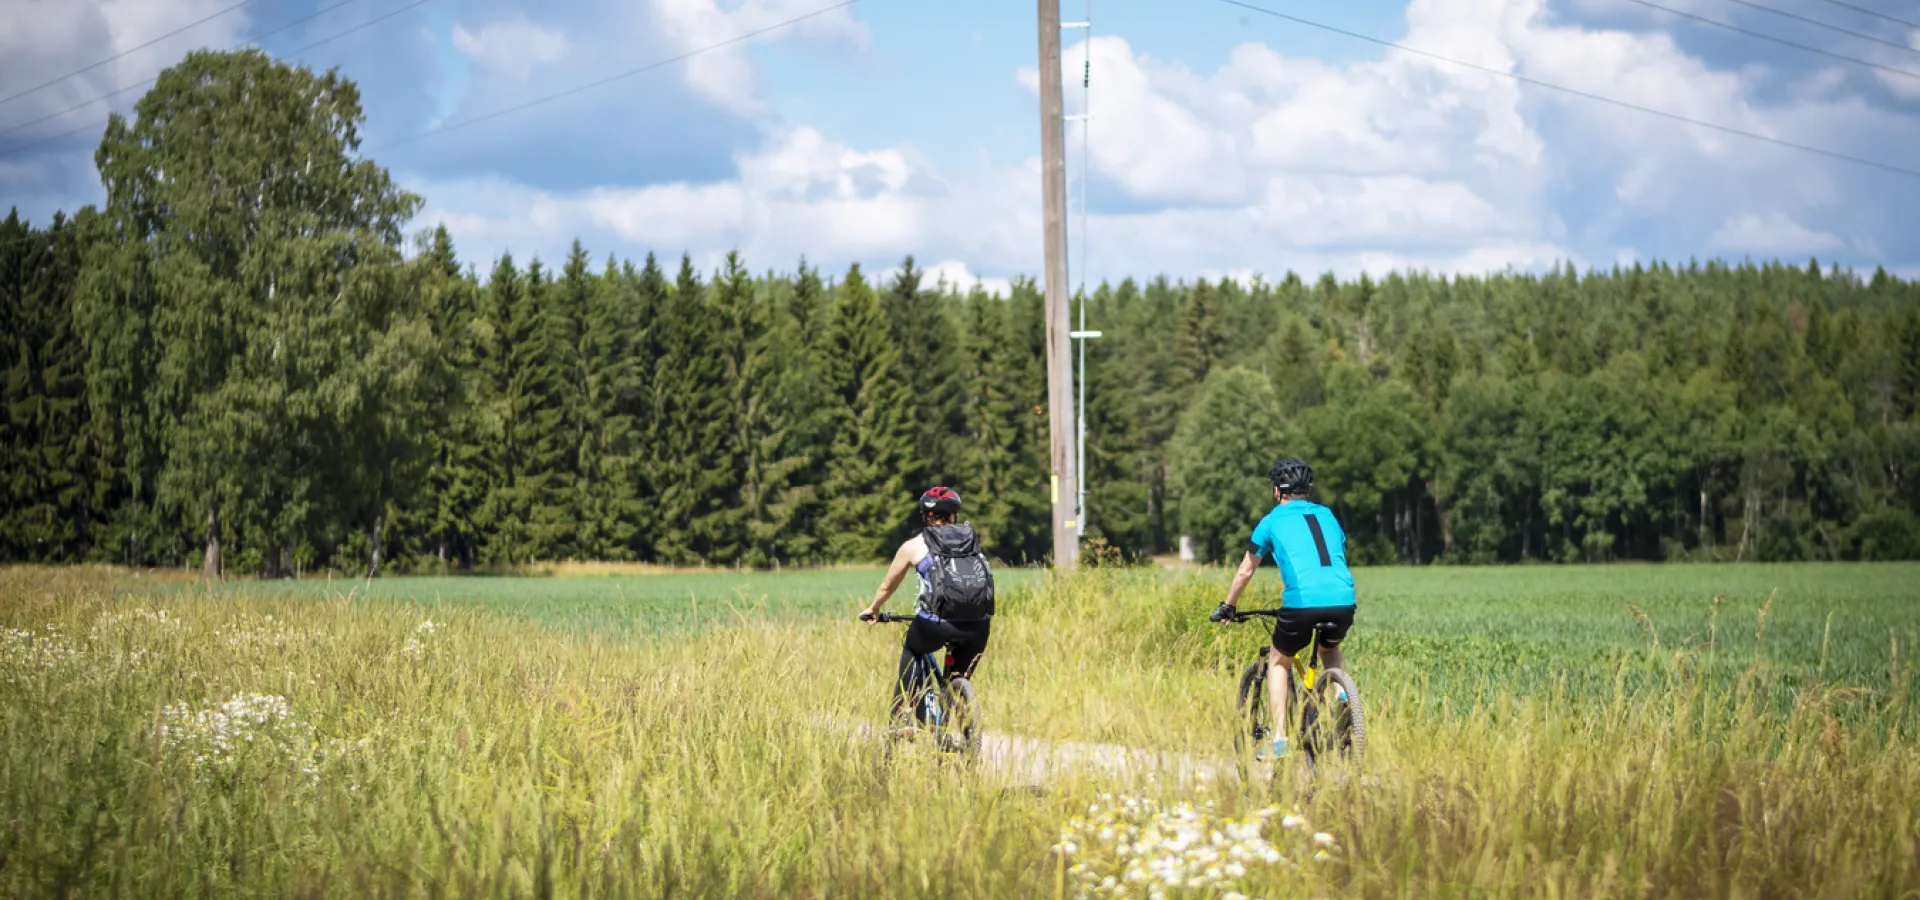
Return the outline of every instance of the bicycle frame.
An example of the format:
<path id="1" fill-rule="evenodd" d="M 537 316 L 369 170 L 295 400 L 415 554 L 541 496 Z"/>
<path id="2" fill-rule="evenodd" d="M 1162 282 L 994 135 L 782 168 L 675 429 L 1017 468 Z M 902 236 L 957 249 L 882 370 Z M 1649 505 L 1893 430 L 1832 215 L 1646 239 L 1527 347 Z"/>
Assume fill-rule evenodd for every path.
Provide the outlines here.
<path id="1" fill-rule="evenodd" d="M 1299 651 L 1289 657 L 1290 669 L 1302 689 L 1312 690 L 1323 668 L 1318 665 L 1319 629 L 1316 625 L 1311 634 L 1308 643 Z M 1243 622 L 1256 617 L 1277 618 L 1279 610 L 1254 610 L 1242 612 L 1236 611 L 1232 619 L 1236 622 Z M 1270 644 L 1263 652 L 1263 658 L 1276 651 Z"/>
<path id="2" fill-rule="evenodd" d="M 951 654 L 946 654 L 945 667 L 939 663 L 931 652 L 913 653 L 914 660 L 906 677 L 900 685 L 902 703 L 913 703 L 912 715 L 925 725 L 937 729 L 945 726 L 948 712 L 941 700 L 952 687 L 946 670 L 954 662 Z M 875 620 L 880 623 L 901 624 L 911 623 L 913 617 L 881 612 Z"/>

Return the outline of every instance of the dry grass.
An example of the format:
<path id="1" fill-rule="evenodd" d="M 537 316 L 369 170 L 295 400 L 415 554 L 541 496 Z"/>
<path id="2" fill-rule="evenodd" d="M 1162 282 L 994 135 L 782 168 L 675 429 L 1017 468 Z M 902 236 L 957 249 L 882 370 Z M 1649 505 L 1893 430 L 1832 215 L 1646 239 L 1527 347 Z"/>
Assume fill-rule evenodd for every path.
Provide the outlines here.
<path id="1" fill-rule="evenodd" d="M 748 623 L 660 643 L 573 639 L 479 612 L 201 591 L 115 593 L 122 572 L 17 569 L 0 572 L 0 626 L 11 629 L 0 666 L 0 872 L 0 896 L 1038 896 L 1073 887 L 1056 847 L 1066 824 L 1114 791 L 1172 806 L 1196 796 L 1166 780 L 1120 784 L 1073 772 L 1038 791 L 912 757 L 892 759 L 820 721 L 869 722 L 880 715 L 900 633 L 877 625 Z M 1209 790 L 1218 816 L 1243 819 L 1271 806 L 1299 812 L 1336 841 L 1339 861 L 1314 867 L 1264 866 L 1231 886 L 1254 896 L 1895 897 L 1920 886 L 1920 769 L 1910 650 L 1887 653 L 1877 682 L 1783 687 L 1756 647 L 1634 653 L 1601 675 L 1608 691 L 1429 689 L 1410 667 L 1376 655 L 1361 669 L 1373 716 L 1366 778 Z M 992 729 L 1023 735 L 1191 751 L 1227 745 L 1230 679 L 1252 637 L 1201 627 L 1202 591 L 1131 572 L 1096 572 L 1062 586 L 1039 585 L 1006 606 L 980 683 Z M 196 766 L 170 703 L 199 715 L 242 693 L 284 697 L 289 715 L 257 726 L 229 767 Z M 1745 677 L 1705 678 L 1714 654 L 1736 654 Z"/>

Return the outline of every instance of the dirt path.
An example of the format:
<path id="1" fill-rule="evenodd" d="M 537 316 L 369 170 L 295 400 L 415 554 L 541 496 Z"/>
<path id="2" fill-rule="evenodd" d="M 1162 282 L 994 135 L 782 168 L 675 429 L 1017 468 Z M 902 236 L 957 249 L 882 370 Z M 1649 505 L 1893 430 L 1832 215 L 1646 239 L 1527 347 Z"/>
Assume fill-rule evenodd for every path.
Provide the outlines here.
<path id="1" fill-rule="evenodd" d="M 1182 784 L 1238 782 L 1241 774 L 1235 760 L 1226 754 L 1212 755 L 1147 750 L 1119 745 L 1069 741 L 1061 742 L 990 732 L 982 737 L 979 759 L 984 769 L 1018 785 L 1041 786 L 1068 772 L 1083 775 L 1091 773 L 1122 781 L 1145 778 L 1150 772 L 1155 778 L 1170 778 Z M 872 723 L 838 723 L 823 719 L 821 724 L 846 730 L 857 741 L 880 741 L 880 732 Z M 1262 781 L 1271 780 L 1271 767 L 1263 765 L 1254 767 Z"/>

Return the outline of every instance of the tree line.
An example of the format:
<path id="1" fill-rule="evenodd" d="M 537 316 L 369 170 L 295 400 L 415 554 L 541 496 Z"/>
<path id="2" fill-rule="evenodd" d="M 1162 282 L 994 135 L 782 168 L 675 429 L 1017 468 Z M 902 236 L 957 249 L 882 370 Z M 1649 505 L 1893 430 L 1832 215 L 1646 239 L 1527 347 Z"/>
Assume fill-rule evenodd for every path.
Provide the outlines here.
<path id="1" fill-rule="evenodd" d="M 421 202 L 358 152 L 359 100 L 352 82 L 246 53 L 195 53 L 162 75 L 129 118 L 114 116 L 96 156 L 107 201 L 35 227 L 12 215 L 0 227 L 1 559 L 185 565 L 274 576 L 322 569 L 472 569 L 569 558 L 757 566 L 876 560 L 912 530 L 912 498 L 934 482 L 956 486 L 993 554 L 1009 562 L 1043 561 L 1050 547 L 1042 299 L 1034 281 L 1018 280 L 1007 297 L 926 281 L 911 260 L 877 283 L 859 268 L 752 273 L 738 254 L 706 272 L 688 258 L 595 259 L 577 242 L 564 260 L 461 260 L 444 228 L 402 239 Z M 1409 272 L 1376 280 L 1124 281 L 1076 299 L 1104 332 L 1088 355 L 1088 525 L 1095 558 L 1141 558 L 1190 544 L 1203 559 L 1233 558 L 1266 503 L 1265 470 L 1278 455 L 1306 455 L 1360 562 L 1920 558 L 1920 287 L 1879 271 L 1866 280 L 1834 267 L 1711 263 L 1449 278 Z"/>

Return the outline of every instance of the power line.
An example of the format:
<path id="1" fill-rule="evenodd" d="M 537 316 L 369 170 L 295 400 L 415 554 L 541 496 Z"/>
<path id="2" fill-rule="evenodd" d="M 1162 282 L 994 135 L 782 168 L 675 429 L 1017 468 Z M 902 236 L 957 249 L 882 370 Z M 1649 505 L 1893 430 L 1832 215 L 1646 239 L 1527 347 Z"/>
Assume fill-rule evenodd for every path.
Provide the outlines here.
<path id="1" fill-rule="evenodd" d="M 1516 81 L 1522 83 L 1721 132 L 1845 161 L 1920 179 L 1920 170 L 1906 168 L 1794 142 L 1649 107 L 1543 81 L 1526 76 L 1460 60 L 1390 41 L 1306 19 L 1238 0 L 1216 0 L 1218 2 L 1318 29 Z"/>
<path id="2" fill-rule="evenodd" d="M 488 121 L 639 74 L 665 67 L 700 55 L 754 38 L 852 5 L 860 0 L 844 0 L 837 3 L 715 43 L 525 102 L 517 105 L 435 128 L 374 148 L 370 152 L 376 152 L 408 144 L 425 138 Z"/>
<path id="3" fill-rule="evenodd" d="M 414 135 L 371 149 L 369 153 L 393 148 L 425 138 L 503 116 L 631 76 L 653 70 L 756 37 L 854 4 L 860 0 L 844 0 L 838 3 L 715 43 L 511 107 Z M 416 0 L 412 4 L 327 39 L 333 39 L 366 27 L 429 1 Z M 0 153 L 0 157 L 76 133 L 84 128 Z"/>
<path id="4" fill-rule="evenodd" d="M 1834 5 L 1891 22 L 1913 28 L 1920 29 L 1920 23 L 1917 23 L 1887 15 L 1873 10 L 1847 3 L 1842 0 L 1823 0 Z"/>
<path id="5" fill-rule="evenodd" d="M 0 130 L 0 137 L 89 106 L 100 103 L 139 87 L 154 83 L 158 77 L 149 78 L 118 88 L 111 92 L 43 116 L 39 118 Z M 358 0 L 340 0 L 307 16 L 292 21 L 270 31 L 265 32 L 229 47 L 228 51 L 236 50 L 258 42 L 345 5 Z M 297 53 L 323 42 L 292 52 Z M 69 132 L 55 137 L 63 137 L 74 132 Z"/>
<path id="6" fill-rule="evenodd" d="M 431 1 L 427 0 L 414 0 L 408 4 L 378 17 L 275 57 L 282 59 L 302 53 L 383 22 Z M 102 123 L 96 122 L 0 151 L 0 159 L 99 127 Z M 127 86 L 95 100 L 0 133 L 5 134 L 114 96 L 157 81 L 157 76 Z M 252 40 L 229 47 L 229 51 L 239 49 L 271 35 L 356 0 L 341 0 L 336 3 L 300 20 L 296 20 L 272 32 L 266 33 Z"/>
<path id="7" fill-rule="evenodd" d="M 1920 54 L 1920 50 L 1908 45 L 1852 30 L 1748 0 L 1726 0 L 1730 2 L 1749 7 L 1861 39 L 1886 45 L 1912 53 Z"/>
<path id="8" fill-rule="evenodd" d="M 41 84 L 0 99 L 0 105 L 38 91 L 59 82 L 87 72 L 132 53 L 146 48 L 174 36 L 225 15 L 251 3 L 256 0 L 241 0 L 241 1 L 216 12 L 208 16 L 164 34 L 137 46 L 97 61 L 84 67 Z"/>
<path id="9" fill-rule="evenodd" d="M 1816 54 L 1913 78 L 1920 79 L 1920 72 L 1875 63 L 1850 56 L 1810 46 L 1679 10 L 1645 0 L 1626 0 L 1633 3 L 1738 33 Z"/>

